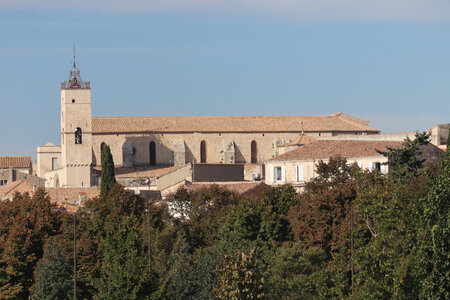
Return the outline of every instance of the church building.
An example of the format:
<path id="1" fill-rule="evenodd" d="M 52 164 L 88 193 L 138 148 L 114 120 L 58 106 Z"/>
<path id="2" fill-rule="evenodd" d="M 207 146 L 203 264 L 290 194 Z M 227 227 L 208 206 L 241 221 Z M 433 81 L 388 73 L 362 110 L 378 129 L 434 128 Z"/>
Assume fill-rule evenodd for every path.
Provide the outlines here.
<path id="1" fill-rule="evenodd" d="M 101 151 L 104 145 L 109 145 L 117 168 L 149 167 L 153 168 L 185 165 L 190 164 L 252 164 L 261 166 L 264 162 L 277 156 L 284 149 L 281 145 L 297 140 L 300 135 L 306 134 L 313 137 L 332 137 L 342 135 L 365 135 L 378 134 L 379 131 L 368 126 L 368 121 L 341 113 L 323 116 L 251 116 L 135 117 L 92 117 L 91 108 L 91 91 L 90 82 L 83 81 L 74 59 L 73 67 L 68 81 L 61 83 L 61 145 L 57 146 L 50 143 L 37 148 L 37 170 L 38 176 L 45 178 L 47 187 L 89 187 L 98 184 L 98 168 L 101 164 Z"/>

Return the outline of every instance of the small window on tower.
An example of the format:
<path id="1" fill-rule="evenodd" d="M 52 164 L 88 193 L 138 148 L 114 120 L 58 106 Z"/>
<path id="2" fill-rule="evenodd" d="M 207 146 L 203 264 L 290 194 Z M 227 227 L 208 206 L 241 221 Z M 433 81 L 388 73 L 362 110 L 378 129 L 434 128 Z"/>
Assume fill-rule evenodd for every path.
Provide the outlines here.
<path id="1" fill-rule="evenodd" d="M 75 144 L 82 144 L 82 132 L 81 128 L 78 127 L 75 132 Z"/>
<path id="2" fill-rule="evenodd" d="M 75 103 L 75 99 L 72 99 L 72 103 Z"/>

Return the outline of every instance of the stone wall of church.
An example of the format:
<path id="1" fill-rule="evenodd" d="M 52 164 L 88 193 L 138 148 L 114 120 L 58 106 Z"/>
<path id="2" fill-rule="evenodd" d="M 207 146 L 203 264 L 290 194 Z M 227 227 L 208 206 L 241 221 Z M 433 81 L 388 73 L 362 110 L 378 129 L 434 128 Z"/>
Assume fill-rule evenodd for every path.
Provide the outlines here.
<path id="1" fill-rule="evenodd" d="M 233 140 L 235 151 L 234 163 L 250 163 L 251 159 L 251 142 L 256 140 L 257 146 L 257 152 L 258 164 L 279 154 L 277 144 L 279 144 L 290 141 L 301 133 L 186 133 L 182 134 L 178 133 L 162 133 L 160 134 L 93 134 L 93 151 L 94 165 L 101 165 L 101 144 L 105 143 L 110 146 L 115 164 L 120 166 L 127 165 L 127 161 L 123 160 L 131 159 L 133 166 L 146 165 L 150 164 L 150 142 L 155 142 L 156 158 L 156 164 L 163 164 L 174 165 L 174 149 L 180 149 L 179 144 L 180 140 L 184 140 L 185 146 L 185 163 L 194 161 L 200 164 L 200 145 L 202 141 L 206 141 L 206 163 L 223 163 L 227 160 L 231 159 L 229 152 L 229 142 Z M 306 133 L 312 136 L 318 137 L 320 133 Z M 331 136 L 331 133 L 322 132 L 321 136 Z M 126 153 L 131 151 L 131 156 Z M 177 152 L 177 156 L 181 155 Z"/>

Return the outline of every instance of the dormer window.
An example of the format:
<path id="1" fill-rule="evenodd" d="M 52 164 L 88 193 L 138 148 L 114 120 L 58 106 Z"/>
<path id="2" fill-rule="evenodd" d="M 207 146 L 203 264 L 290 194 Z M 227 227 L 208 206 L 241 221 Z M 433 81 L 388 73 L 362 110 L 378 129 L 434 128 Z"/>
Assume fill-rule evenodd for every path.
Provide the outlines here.
<path id="1" fill-rule="evenodd" d="M 78 127 L 75 132 L 75 144 L 82 144 L 82 132 L 81 128 Z"/>

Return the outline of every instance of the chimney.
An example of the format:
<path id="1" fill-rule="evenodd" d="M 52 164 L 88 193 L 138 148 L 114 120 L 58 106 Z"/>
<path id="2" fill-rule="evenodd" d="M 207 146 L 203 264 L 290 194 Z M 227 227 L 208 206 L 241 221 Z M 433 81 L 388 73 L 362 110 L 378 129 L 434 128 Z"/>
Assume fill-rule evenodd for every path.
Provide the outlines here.
<path id="1" fill-rule="evenodd" d="M 78 205 L 80 206 L 84 206 L 84 205 L 87 200 L 87 193 L 85 192 L 80 192 L 79 194 L 78 201 Z"/>

